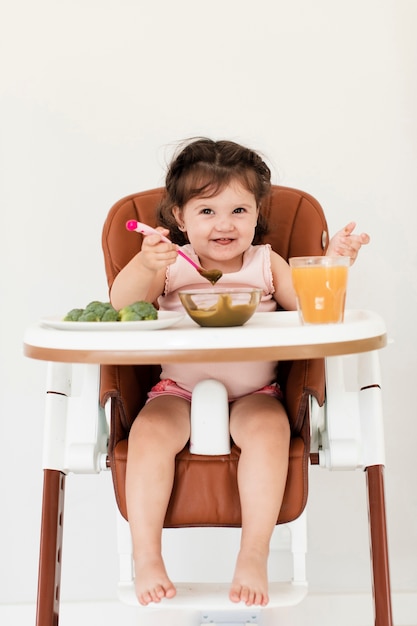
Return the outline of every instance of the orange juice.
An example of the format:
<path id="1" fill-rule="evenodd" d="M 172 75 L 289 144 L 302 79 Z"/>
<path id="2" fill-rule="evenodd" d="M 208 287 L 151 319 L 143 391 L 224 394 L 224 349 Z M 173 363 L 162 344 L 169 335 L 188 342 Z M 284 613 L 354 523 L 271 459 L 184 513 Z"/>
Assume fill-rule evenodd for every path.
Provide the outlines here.
<path id="1" fill-rule="evenodd" d="M 348 273 L 348 267 L 350 260 L 346 257 L 331 259 L 327 257 L 318 257 L 316 262 L 305 263 L 295 263 L 296 259 L 290 259 L 293 284 L 296 292 L 298 309 L 303 323 L 312 324 L 339 323 L 343 321 L 345 304 Z"/>

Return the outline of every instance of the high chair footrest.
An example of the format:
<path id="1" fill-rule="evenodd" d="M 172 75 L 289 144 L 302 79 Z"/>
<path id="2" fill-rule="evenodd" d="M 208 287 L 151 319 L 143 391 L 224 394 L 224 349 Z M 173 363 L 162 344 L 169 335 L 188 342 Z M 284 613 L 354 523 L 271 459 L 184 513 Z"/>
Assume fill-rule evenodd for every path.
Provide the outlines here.
<path id="1" fill-rule="evenodd" d="M 180 583 L 176 585 L 177 593 L 173 599 L 163 600 L 159 603 L 152 603 L 146 607 L 140 606 L 136 597 L 133 583 L 118 583 L 119 599 L 126 604 L 139 606 L 141 610 L 163 610 L 172 609 L 223 610 L 235 611 L 247 608 L 243 604 L 230 602 L 228 595 L 230 587 L 230 583 Z M 308 588 L 308 583 L 274 582 L 269 584 L 269 594 L 270 600 L 266 608 L 293 606 L 301 602 L 307 594 Z M 260 607 L 248 607 L 248 610 L 252 609 Z"/>

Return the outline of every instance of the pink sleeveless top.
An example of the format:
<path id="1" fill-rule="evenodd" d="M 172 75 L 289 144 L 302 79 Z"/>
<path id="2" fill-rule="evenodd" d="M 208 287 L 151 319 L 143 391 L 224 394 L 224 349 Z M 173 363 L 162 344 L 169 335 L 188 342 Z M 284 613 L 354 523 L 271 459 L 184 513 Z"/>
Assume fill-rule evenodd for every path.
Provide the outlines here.
<path id="1" fill-rule="evenodd" d="M 252 393 L 271 383 L 274 379 L 276 362 L 239 362 L 233 363 L 203 363 L 181 364 L 171 363 L 162 365 L 161 379 L 170 379 L 174 381 L 181 387 L 191 392 L 196 383 L 204 379 L 216 379 L 222 382 L 227 388 L 230 400 Z M 269 244 L 256 246 L 252 246 L 244 253 L 242 268 L 237 272 L 224 274 L 218 283 L 219 287 L 252 287 L 262 289 L 261 301 L 258 307 L 258 311 L 276 311 L 276 302 L 273 298 L 274 289 L 270 259 L 271 248 Z M 200 276 L 191 265 L 179 256 L 176 262 L 172 265 L 168 265 L 164 293 L 158 300 L 160 310 L 184 310 L 178 296 L 178 290 L 187 289 L 208 288 L 207 280 Z M 198 258 L 191 246 L 188 244 L 182 247 L 185 253 L 198 263 Z"/>

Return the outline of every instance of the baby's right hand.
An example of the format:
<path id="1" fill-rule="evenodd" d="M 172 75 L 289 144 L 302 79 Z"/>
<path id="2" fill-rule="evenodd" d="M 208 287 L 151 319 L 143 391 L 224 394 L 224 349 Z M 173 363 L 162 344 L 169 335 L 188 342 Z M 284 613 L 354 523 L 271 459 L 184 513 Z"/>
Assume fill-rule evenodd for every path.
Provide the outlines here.
<path id="1" fill-rule="evenodd" d="M 157 234 L 152 234 L 150 235 L 144 236 L 140 255 L 143 265 L 150 270 L 156 272 L 175 262 L 178 254 L 176 245 L 162 240 Z M 168 230 L 161 227 L 156 228 L 163 236 L 167 236 L 170 232 Z"/>

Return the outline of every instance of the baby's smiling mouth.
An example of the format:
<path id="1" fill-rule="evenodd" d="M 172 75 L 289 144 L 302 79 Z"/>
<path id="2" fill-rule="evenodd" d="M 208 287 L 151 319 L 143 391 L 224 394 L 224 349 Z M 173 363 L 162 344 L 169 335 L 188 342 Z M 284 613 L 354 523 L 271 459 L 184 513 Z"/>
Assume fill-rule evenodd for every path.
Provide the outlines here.
<path id="1" fill-rule="evenodd" d="M 231 238 L 221 237 L 222 238 L 217 238 L 212 240 L 216 243 L 223 244 L 227 244 L 234 241 L 235 240 Z"/>

